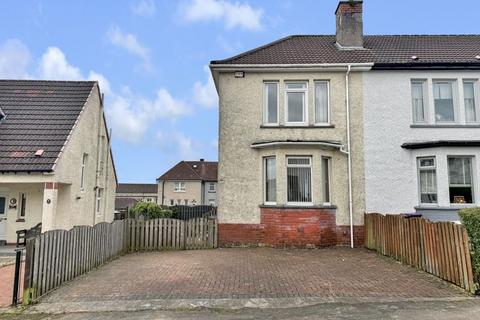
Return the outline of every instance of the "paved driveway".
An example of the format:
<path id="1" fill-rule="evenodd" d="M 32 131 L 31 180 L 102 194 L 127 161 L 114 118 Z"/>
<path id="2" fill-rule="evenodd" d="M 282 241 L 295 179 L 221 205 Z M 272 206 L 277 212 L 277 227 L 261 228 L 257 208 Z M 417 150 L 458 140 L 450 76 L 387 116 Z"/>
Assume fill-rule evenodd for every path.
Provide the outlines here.
<path id="1" fill-rule="evenodd" d="M 116 304 L 127 306 L 134 301 L 141 301 L 147 304 L 154 300 L 207 299 L 271 299 L 281 304 L 296 300 L 291 298 L 312 299 L 325 299 L 322 301 L 349 301 L 349 299 L 371 301 L 382 300 L 391 301 L 433 298 L 451 299 L 466 297 L 465 293 L 434 277 L 366 250 L 352 250 L 345 248 L 314 250 L 286 250 L 266 248 L 256 249 L 226 249 L 191 251 L 169 251 L 131 254 L 122 257 L 61 287 L 43 298 L 40 305 L 47 305 L 61 302 L 69 308 L 83 304 L 94 307 L 95 303 L 106 310 Z"/>

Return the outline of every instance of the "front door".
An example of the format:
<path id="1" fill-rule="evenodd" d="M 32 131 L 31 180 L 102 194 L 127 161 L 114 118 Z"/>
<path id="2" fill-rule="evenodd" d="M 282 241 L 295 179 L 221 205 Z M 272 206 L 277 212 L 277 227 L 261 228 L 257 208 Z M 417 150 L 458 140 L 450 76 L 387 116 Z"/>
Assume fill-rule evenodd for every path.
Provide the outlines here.
<path id="1" fill-rule="evenodd" d="M 7 205 L 6 200 L 7 200 L 5 196 L 0 195 L 0 243 L 6 241 L 6 227 Z"/>

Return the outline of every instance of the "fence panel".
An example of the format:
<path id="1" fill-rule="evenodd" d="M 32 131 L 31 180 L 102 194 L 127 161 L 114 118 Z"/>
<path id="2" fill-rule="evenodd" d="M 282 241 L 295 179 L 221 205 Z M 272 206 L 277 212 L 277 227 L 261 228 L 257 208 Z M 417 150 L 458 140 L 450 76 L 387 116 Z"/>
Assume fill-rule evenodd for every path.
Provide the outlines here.
<path id="1" fill-rule="evenodd" d="M 365 214 L 365 246 L 384 255 L 392 257 L 407 264 L 425 271 L 457 285 L 473 293 L 475 289 L 470 252 L 470 245 L 467 233 L 463 226 L 448 222 L 432 222 L 418 218 L 407 218 L 401 215 L 385 215 L 375 214 Z"/>

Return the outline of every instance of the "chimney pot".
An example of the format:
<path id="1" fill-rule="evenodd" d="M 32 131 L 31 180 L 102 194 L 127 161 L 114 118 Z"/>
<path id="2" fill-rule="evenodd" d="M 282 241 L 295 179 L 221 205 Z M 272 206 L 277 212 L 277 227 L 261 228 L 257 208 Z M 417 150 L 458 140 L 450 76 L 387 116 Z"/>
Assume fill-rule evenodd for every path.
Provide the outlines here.
<path id="1" fill-rule="evenodd" d="M 335 12 L 336 16 L 336 41 L 339 46 L 346 49 L 357 48 L 363 48 L 363 0 L 351 0 L 349 1 L 340 1 Z"/>
<path id="2" fill-rule="evenodd" d="M 204 159 L 202 158 L 199 160 L 202 162 L 204 162 Z"/>

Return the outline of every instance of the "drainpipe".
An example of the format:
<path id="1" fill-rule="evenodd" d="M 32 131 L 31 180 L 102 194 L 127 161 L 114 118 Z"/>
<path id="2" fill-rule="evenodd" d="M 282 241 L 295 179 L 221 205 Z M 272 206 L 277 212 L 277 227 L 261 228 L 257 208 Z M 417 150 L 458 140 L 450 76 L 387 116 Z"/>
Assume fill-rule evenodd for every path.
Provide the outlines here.
<path id="1" fill-rule="evenodd" d="M 350 63 L 347 67 L 345 82 L 345 91 L 346 99 L 345 97 L 346 111 L 347 138 L 347 153 L 346 151 L 348 162 L 348 182 L 349 204 L 349 209 L 350 231 L 350 238 L 351 248 L 354 248 L 354 242 L 353 209 L 353 203 L 352 180 L 352 171 L 351 148 L 351 141 L 350 118 L 350 108 L 349 85 L 349 78 L 351 70 L 351 66 Z"/>

